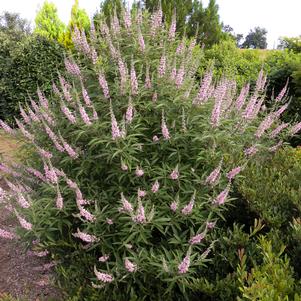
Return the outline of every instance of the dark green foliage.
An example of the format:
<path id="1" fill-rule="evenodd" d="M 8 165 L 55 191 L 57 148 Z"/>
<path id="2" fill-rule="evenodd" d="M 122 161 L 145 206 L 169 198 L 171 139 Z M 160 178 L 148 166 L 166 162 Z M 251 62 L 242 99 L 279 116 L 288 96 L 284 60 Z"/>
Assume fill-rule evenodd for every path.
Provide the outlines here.
<path id="1" fill-rule="evenodd" d="M 266 39 L 267 30 L 263 28 L 257 27 L 255 27 L 254 30 L 250 30 L 249 34 L 246 36 L 245 40 L 242 44 L 242 48 L 262 49 L 266 49 L 267 47 L 267 37 Z"/>
<path id="2" fill-rule="evenodd" d="M 193 0 L 165 0 L 161 1 L 162 8 L 166 22 L 169 24 L 171 23 L 172 17 L 175 11 L 176 11 L 177 19 L 177 31 L 181 34 L 183 34 L 186 26 L 187 21 L 187 17 L 191 15 L 192 12 L 195 5 Z M 151 12 L 158 8 L 159 2 L 158 0 L 145 0 L 144 3 L 145 8 L 149 10 Z"/>
<path id="3" fill-rule="evenodd" d="M 300 53 L 301 51 L 301 36 L 297 37 L 289 38 L 288 37 L 284 37 L 280 39 L 280 43 L 278 47 L 280 49 L 286 49 L 291 50 L 296 53 Z"/>
<path id="4" fill-rule="evenodd" d="M 31 246 L 32 240 L 39 239 L 39 244 L 33 247 L 48 251 L 56 262 L 62 286 L 68 289 L 72 300 L 188 300 L 233 298 L 237 293 L 235 269 L 238 263 L 236 253 L 237 247 L 246 246 L 254 238 L 253 229 L 246 235 L 243 226 L 223 219 L 225 212 L 233 198 L 228 194 L 233 182 L 227 178 L 226 173 L 238 166 L 244 167 L 250 159 L 243 151 L 253 145 L 255 132 L 265 114 L 254 115 L 245 128 L 240 128 L 245 118 L 235 104 L 237 93 L 233 81 L 223 80 L 212 85 L 209 93 L 209 71 L 202 83 L 203 88 L 207 82 L 206 93 L 202 94 L 199 89 L 200 82 L 195 76 L 202 53 L 191 41 L 180 38 L 170 38 L 169 25 L 161 27 L 161 11 L 154 13 L 157 23 L 150 22 L 147 12 L 142 21 L 135 14 L 129 31 L 123 19 L 109 30 L 102 24 L 102 34 L 73 59 L 80 58 L 79 64 L 67 69 L 76 76 L 68 75 L 68 84 L 58 85 L 48 105 L 40 94 L 39 105 L 31 106 L 38 116 L 38 120 L 31 118 L 20 130 L 26 138 L 24 146 L 32 155 L 17 170 L 24 175 L 19 181 L 34 188 L 23 193 L 32 204 L 28 207 L 15 203 L 17 210 L 32 226 L 21 232 Z M 273 139 L 267 139 L 264 135 L 257 139 L 258 154 L 276 143 Z M 206 179 L 218 165 L 222 163 L 220 176 L 210 185 Z M 27 167 L 34 167 L 43 174 L 41 181 L 29 175 Z M 134 209 L 125 211 L 122 194 L 126 197 Z M 111 98 L 107 99 L 103 79 L 99 79 L 99 75 L 105 76 Z M 65 115 L 66 108 L 74 114 L 75 122 L 69 121 Z M 130 260 L 138 267 L 131 271 L 125 265 L 126 259 Z M 93 105 L 89 104 L 82 92 L 83 85 L 87 90 Z M 98 61 L 89 55 L 93 45 L 97 51 Z M 138 34 L 143 34 L 146 47 L 142 49 Z M 59 207 L 56 201 L 60 193 L 63 198 L 63 206 Z M 127 119 L 129 107 L 135 110 L 131 120 Z M 101 262 L 98 258 L 106 254 L 110 255 L 106 262 Z M 111 281 L 106 282 L 97 271 L 109 276 Z M 149 70 L 151 85 L 146 87 L 147 70 Z M 182 266 L 189 257 L 190 265 L 184 271 Z M 144 169 L 143 175 L 136 174 L 138 166 Z M 82 36 L 77 39 L 77 49 L 82 45 Z M 156 191 L 152 191 L 157 179 L 160 188 Z M 140 189 L 147 191 L 145 198 L 139 195 Z M 70 146 L 78 155 L 70 155 Z M 98 114 L 98 118 L 92 117 L 94 109 Z M 257 222 L 255 232 L 262 229 Z M 180 44 L 183 51 L 176 52 Z M 195 289 L 198 282 L 202 288 Z M 252 98 L 248 95 L 247 100 L 248 104 Z M 122 61 L 126 67 L 120 68 Z M 176 66 L 176 76 L 172 78 Z M 256 93 L 262 94 L 259 87 Z M 18 194 L 11 197 L 12 202 Z"/>
<path id="5" fill-rule="evenodd" d="M 208 283 L 204 283 L 201 279 L 194 283 L 196 290 L 205 291 L 214 300 L 234 300 L 237 296 L 239 300 L 300 300 L 299 288 L 300 262 L 301 223 L 300 218 L 293 218 L 300 215 L 300 204 L 301 186 L 299 182 L 301 175 L 301 150 L 286 149 L 269 158 L 263 155 L 263 159 L 248 166 L 240 180 L 236 182 L 236 186 L 242 193 L 242 197 L 237 193 L 237 200 L 233 203 L 234 207 L 229 209 L 229 214 L 225 214 L 225 224 L 219 224 L 220 232 L 212 233 L 223 238 L 215 245 L 215 256 L 210 266 L 213 276 L 219 277 L 218 281 L 210 281 L 207 274 Z M 251 215 L 264 219 L 258 221 L 246 232 Z M 233 230 L 229 229 L 234 222 Z M 281 242 L 288 247 L 281 246 Z M 220 281 L 223 285 L 219 286 Z"/>
<path id="6" fill-rule="evenodd" d="M 262 155 L 257 162 L 250 164 L 236 183 L 236 187 L 242 194 L 236 193 L 236 199 L 233 204 L 224 215 L 224 222 L 219 222 L 217 226 L 219 230 L 212 233 L 219 239 L 214 248 L 214 256 L 209 264 L 209 268 L 206 272 L 206 278 L 200 278 L 190 283 L 192 290 L 204 292 L 207 296 L 204 300 L 256 300 L 300 300 L 300 287 L 299 283 L 300 269 L 301 239 L 300 203 L 301 187 L 300 183 L 301 173 L 301 151 L 287 148 L 274 155 Z M 252 227 L 252 221 L 255 217 L 255 223 Z"/>
<path id="7" fill-rule="evenodd" d="M 36 168 L 44 174 L 43 165 L 48 164 L 64 171 L 66 176 L 60 176 L 57 185 L 48 181 L 28 182 L 28 173 L 24 183 L 34 187 L 28 198 L 33 203 L 29 209 L 16 208 L 34 226 L 32 231 L 22 233 L 30 246 L 33 239 L 41 240 L 36 248 L 49 250 L 53 259 L 57 260 L 58 282 L 70 296 L 68 301 L 129 300 L 181 300 L 215 301 L 246 300 L 299 300 L 297 278 L 300 274 L 301 242 L 301 202 L 300 197 L 301 157 L 298 151 L 286 148 L 275 154 L 259 152 L 255 161 L 248 166 L 243 151 L 254 143 L 254 133 L 264 113 L 259 113 L 259 118 L 250 122 L 245 131 L 241 132 L 241 115 L 234 110 L 229 110 L 218 127 L 211 127 L 212 99 L 199 106 L 191 104 L 198 91 L 199 83 L 194 81 L 195 75 L 187 78 L 179 89 L 170 78 L 173 66 L 180 68 L 183 64 L 187 71 L 195 71 L 201 61 L 199 76 L 203 76 L 207 66 L 215 65 L 213 73 L 216 80 L 225 76 L 236 79 L 239 88 L 247 82 L 254 83 L 263 61 L 260 51 L 236 49 L 234 40 L 227 39 L 205 51 L 188 49 L 190 41 L 186 39 L 184 53 L 175 55 L 175 51 L 181 40 L 170 41 L 167 37 L 173 10 L 171 2 L 162 0 L 162 7 L 166 12 L 166 29 L 161 29 L 155 38 L 151 37 L 147 20 L 139 26 L 134 17 L 130 32 L 122 27 L 120 33 L 111 31 L 109 36 L 98 36 L 98 41 L 89 41 L 100 57 L 93 64 L 90 57 L 82 53 L 74 54 L 72 59 L 78 59 L 82 78 L 66 75 L 73 100 L 69 102 L 58 84 L 61 94 L 51 95 L 50 109 L 44 110 L 55 118 L 55 125 L 48 123 L 57 137 L 61 135 L 79 154 L 78 159 L 71 159 L 66 152 L 57 151 L 45 131 L 44 126 L 48 121 L 42 117 L 43 122 L 27 124 L 26 129 L 34 134 L 36 146 L 26 145 L 32 155 L 25 163 Z M 1 50 L 8 59 L 0 62 L 8 70 L 3 77 L 3 87 L 10 86 L 11 110 L 15 110 L 17 97 L 21 101 L 33 94 L 38 86 L 49 95 L 51 80 L 56 77 L 57 69 L 62 69 L 63 54 L 62 47 L 41 37 L 27 37 L 13 48 L 3 37 Z M 275 85 L 275 97 L 290 77 L 290 92 L 298 96 L 301 79 L 298 56 L 289 51 L 268 53 L 264 69 L 270 72 L 270 85 Z M 185 1 L 187 12 L 191 10 L 191 23 L 187 25 L 187 34 L 193 36 L 200 22 L 198 39 L 214 45 L 219 39 L 219 24 L 215 2 L 211 0 L 207 12 L 198 1 Z M 131 217 L 118 210 L 121 206 L 120 197 L 121 191 L 136 208 L 138 187 L 145 189 L 148 195 L 142 200 L 148 217 L 154 204 L 154 216 L 144 225 L 135 224 Z M 193 246 L 189 272 L 182 276 L 177 273 L 178 265 L 186 254 L 189 238 L 202 230 L 208 220 L 217 221 L 216 225 L 199 245 Z M 238 165 L 246 166 L 244 173 L 232 182 L 232 189 L 227 206 L 215 206 L 210 202 L 227 184 L 225 173 Z M 85 125 L 79 111 L 79 105 L 83 106 L 82 83 L 86 88 L 99 117 L 89 125 Z M 96 217 L 96 222 L 88 221 L 79 215 L 78 196 L 66 183 L 67 178 L 75 181 L 86 199 L 90 202 L 84 207 Z M 187 218 L 178 210 L 174 215 L 168 205 L 180 194 L 181 209 L 188 201 L 195 190 L 197 194 L 195 211 Z M 125 95 L 120 94 L 120 79 L 117 60 L 112 55 L 109 40 L 116 49 L 127 67 Z M 123 5 L 120 0 L 103 2 L 103 13 L 109 21 L 115 10 L 123 27 Z M 217 165 L 220 158 L 224 159 L 221 180 L 215 188 L 204 185 L 205 178 Z M 111 108 L 120 127 L 127 129 L 125 138 L 111 139 Z M 99 72 L 104 73 L 110 89 L 112 105 L 104 96 L 98 82 Z M 89 245 L 73 236 L 77 229 L 97 236 L 99 240 Z M 137 73 L 139 89 L 138 95 L 132 95 L 129 70 L 133 62 Z M 99 271 L 114 274 L 114 282 L 105 284 L 97 280 L 93 270 L 94 264 Z M 63 100 L 76 117 L 76 123 L 71 125 L 59 109 Z M 161 134 L 162 108 L 172 138 L 164 141 Z M 126 124 L 124 120 L 130 96 L 135 112 L 132 124 Z M 167 59 L 166 75 L 158 79 L 158 66 L 163 53 Z M 124 258 L 128 258 L 137 264 L 138 270 L 133 274 L 124 269 Z M 268 136 L 255 142 L 261 150 L 273 145 L 273 141 Z M 37 146 L 53 153 L 51 161 L 40 156 L 35 150 Z M 139 50 L 138 31 L 142 31 L 147 46 L 145 52 Z M 169 175 L 178 163 L 180 170 L 180 180 L 172 181 Z M 144 87 L 147 66 L 151 72 L 152 86 L 149 90 Z M 64 205 L 62 209 L 56 208 L 57 189 L 62 193 Z M 179 32 L 183 32 L 185 25 L 183 21 L 185 13 L 177 18 Z M 146 173 L 140 178 L 135 176 L 136 165 L 141 165 Z M 151 192 L 151 185 L 158 179 L 161 185 L 156 195 Z M 99 262 L 98 258 L 106 253 L 111 255 L 106 263 Z M 187 101 L 184 96 L 192 82 L 192 91 Z M 92 106 L 85 106 L 87 114 L 92 118 Z M 184 1 L 173 1 L 174 6 L 182 7 Z M 228 97 L 237 98 L 237 92 L 229 91 Z M 156 8 L 156 1 L 145 1 L 151 7 Z M 152 138 L 156 134 L 161 138 L 157 144 Z M 157 103 L 152 101 L 155 91 L 158 95 Z M 128 171 L 121 170 L 121 164 L 127 164 Z M 169 271 L 165 271 L 163 257 L 168 265 Z M 113 224 L 107 223 L 107 218 L 112 218 Z M 104 286 L 96 288 L 91 283 Z M 280 248 L 280 242 L 288 246 Z"/>
<path id="8" fill-rule="evenodd" d="M 52 80 L 57 77 L 57 72 L 63 68 L 64 52 L 63 47 L 54 41 L 50 41 L 44 37 L 34 35 L 25 37 L 16 42 L 10 39 L 11 35 L 0 32 L 0 119 L 13 119 L 19 109 L 19 102 L 23 104 L 28 97 L 35 94 L 38 87 L 48 95 L 51 89 Z"/>
<path id="9" fill-rule="evenodd" d="M 278 152 L 273 156 L 263 156 L 249 166 L 244 172 L 244 177 L 239 183 L 238 188 L 244 199 L 246 199 L 252 211 L 256 212 L 264 221 L 268 227 L 275 228 L 288 228 L 294 216 L 299 216 L 301 212 L 301 202 L 300 198 L 301 192 L 301 187 L 300 183 L 301 175 L 301 155 L 295 149 L 287 148 Z"/>
<path id="10" fill-rule="evenodd" d="M 10 36 L 10 39 L 16 41 L 21 40 L 19 39 L 25 35 L 30 33 L 30 27 L 29 22 L 25 19 L 20 18 L 20 17 L 17 13 L 4 12 L 0 17 L 0 32 L 4 33 Z"/>
<path id="11" fill-rule="evenodd" d="M 244 172 L 245 177 L 238 183 L 238 188 L 242 195 L 242 200 L 246 201 L 249 207 L 249 211 L 263 219 L 268 231 L 269 239 L 277 244 L 279 240 L 288 246 L 287 251 L 296 273 L 300 276 L 301 272 L 300 268 L 301 242 L 300 230 L 301 200 L 300 201 L 301 189 L 300 181 L 301 175 L 301 154 L 300 149 L 285 148 L 277 153 L 273 156 L 264 157 L 257 162 L 250 165 Z"/>
<path id="12" fill-rule="evenodd" d="M 269 71 L 268 76 L 269 84 L 267 92 L 268 97 L 271 97 L 273 95 L 276 97 L 281 90 L 286 84 L 288 80 L 288 88 L 287 97 L 290 98 L 290 104 L 288 109 L 286 113 L 283 117 L 284 121 L 292 120 L 296 120 L 301 121 L 301 57 L 301 53 L 296 53 L 286 50 L 281 51 L 272 51 L 267 57 L 265 61 L 266 66 Z M 301 143 L 300 135 L 291 140 L 292 145 L 297 145 Z"/>

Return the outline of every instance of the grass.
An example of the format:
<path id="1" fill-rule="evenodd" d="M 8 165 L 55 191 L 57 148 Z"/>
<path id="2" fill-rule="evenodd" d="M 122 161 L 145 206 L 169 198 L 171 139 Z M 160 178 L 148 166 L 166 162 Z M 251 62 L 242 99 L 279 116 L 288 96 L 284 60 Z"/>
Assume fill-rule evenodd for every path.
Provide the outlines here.
<path id="1" fill-rule="evenodd" d="M 12 161 L 12 160 L 16 161 L 16 158 L 17 160 L 19 154 L 20 142 L 15 139 L 12 138 L 7 135 L 2 131 L 0 131 L 0 158 L 3 159 L 5 160 L 3 161 Z"/>

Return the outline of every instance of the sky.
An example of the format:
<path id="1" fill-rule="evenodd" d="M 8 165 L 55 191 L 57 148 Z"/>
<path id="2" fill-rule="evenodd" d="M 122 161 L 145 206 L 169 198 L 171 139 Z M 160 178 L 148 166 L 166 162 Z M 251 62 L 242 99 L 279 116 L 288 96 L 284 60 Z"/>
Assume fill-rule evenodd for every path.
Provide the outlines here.
<path id="1" fill-rule="evenodd" d="M 273 48 L 277 46 L 278 38 L 282 36 L 287 36 L 291 37 L 301 35 L 301 19 L 300 15 L 301 9 L 301 0 L 218 0 L 220 18 L 223 23 L 229 25 L 233 28 L 235 33 L 241 33 L 246 36 L 250 29 L 258 26 L 266 28 L 268 32 L 268 48 Z M 34 23 L 35 14 L 42 5 L 45 0 L 0 0 L 0 14 L 4 11 L 17 12 L 23 17 Z M 63 22 L 68 23 L 70 17 L 70 13 L 74 0 L 49 0 L 57 6 L 59 16 Z M 85 9 L 88 15 L 92 17 L 95 11 L 99 8 L 100 0 L 79 0 L 79 6 Z M 208 4 L 209 0 L 202 0 L 205 6 Z"/>

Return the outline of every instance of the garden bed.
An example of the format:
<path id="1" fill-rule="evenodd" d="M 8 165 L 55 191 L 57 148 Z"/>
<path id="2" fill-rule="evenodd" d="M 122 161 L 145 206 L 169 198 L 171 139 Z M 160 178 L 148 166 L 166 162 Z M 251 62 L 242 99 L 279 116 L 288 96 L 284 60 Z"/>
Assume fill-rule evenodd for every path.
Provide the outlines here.
<path id="1" fill-rule="evenodd" d="M 0 301 L 2 295 L 9 294 L 22 300 L 59 300 L 60 293 L 51 282 L 53 274 L 44 268 L 45 260 L 32 255 L 24 250 L 24 246 L 20 242 L 16 241 L 7 240 L 0 238 Z M 13 160 L 18 150 L 18 142 L 9 139 L 0 133 L 0 154 L 7 160 Z M 17 222 L 10 212 L 2 207 L 0 207 L 0 228 L 11 231 L 16 227 Z M 7 188 L 1 174 L 0 175 L 0 186 L 3 190 Z"/>

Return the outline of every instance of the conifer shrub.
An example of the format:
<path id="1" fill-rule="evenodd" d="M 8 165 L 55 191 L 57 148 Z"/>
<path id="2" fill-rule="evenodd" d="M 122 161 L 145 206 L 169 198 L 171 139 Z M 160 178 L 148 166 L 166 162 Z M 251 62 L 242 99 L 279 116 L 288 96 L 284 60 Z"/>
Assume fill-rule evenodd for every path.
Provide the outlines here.
<path id="1" fill-rule="evenodd" d="M 217 82 L 212 82 L 212 68 L 205 73 L 200 84 L 196 77 L 201 50 L 195 50 L 195 41 L 175 36 L 175 16 L 169 27 L 162 23 L 162 12 L 160 8 L 151 15 L 124 11 L 121 21 L 114 15 L 109 27 L 104 21 L 100 26 L 100 35 L 92 26 L 89 43 L 84 33 L 76 29 L 73 40 L 79 54 L 65 59 L 68 78 L 59 77 L 60 85 L 53 85 L 53 94 L 50 100 L 38 90 L 37 99 L 30 99 L 26 107 L 21 108 L 21 118 L 16 121 L 20 130 L 13 130 L 1 120 L 1 126 L 8 134 L 18 136 L 26 142 L 24 146 L 30 155 L 23 164 L 16 165 L 0 164 L 1 171 L 7 174 L 11 193 L 2 193 L 2 201 L 18 218 L 21 228 L 18 234 L 26 240 L 37 256 L 50 256 L 59 273 L 61 285 L 68 289 L 72 300 L 190 300 L 200 297 L 186 285 L 188 280 L 197 279 L 206 269 L 206 264 L 214 255 L 214 248 L 218 241 L 214 237 L 215 226 L 231 199 L 231 186 L 234 179 L 252 158 L 265 151 L 274 151 L 281 146 L 280 130 L 294 134 L 301 128 L 301 124 L 279 128 L 279 117 L 286 108 L 280 95 L 271 111 L 261 111 L 264 98 L 265 80 L 263 73 L 259 74 L 255 90 L 249 92 L 249 85 L 237 92 L 235 82 L 222 78 Z M 1 236 L 13 239 L 17 235 L 2 229 Z"/>

